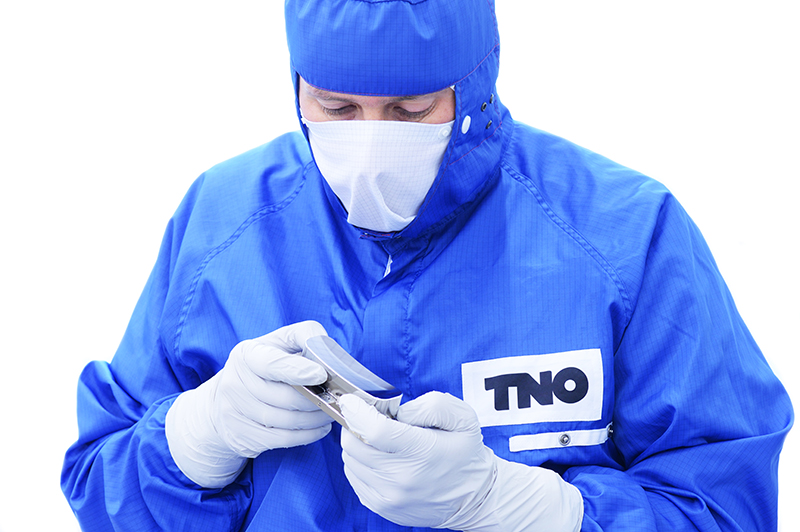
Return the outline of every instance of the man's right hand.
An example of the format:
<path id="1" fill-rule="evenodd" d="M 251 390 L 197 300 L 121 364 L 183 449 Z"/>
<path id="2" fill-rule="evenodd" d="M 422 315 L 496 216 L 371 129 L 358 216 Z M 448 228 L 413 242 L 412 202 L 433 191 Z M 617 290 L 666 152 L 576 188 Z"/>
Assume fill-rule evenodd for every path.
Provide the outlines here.
<path id="1" fill-rule="evenodd" d="M 307 321 L 284 327 L 257 339 L 243 341 L 233 348 L 224 367 L 213 377 L 195 389 L 182 393 L 175 401 L 166 416 L 166 435 L 172 457 L 183 473 L 198 485 L 209 488 L 220 488 L 233 481 L 244 466 L 247 458 L 254 458 L 266 450 L 304 445 L 320 439 L 330 431 L 332 419 L 293 389 L 290 385 L 320 385 L 327 379 L 327 373 L 321 366 L 299 355 L 308 338 L 328 334 L 318 322 Z"/>

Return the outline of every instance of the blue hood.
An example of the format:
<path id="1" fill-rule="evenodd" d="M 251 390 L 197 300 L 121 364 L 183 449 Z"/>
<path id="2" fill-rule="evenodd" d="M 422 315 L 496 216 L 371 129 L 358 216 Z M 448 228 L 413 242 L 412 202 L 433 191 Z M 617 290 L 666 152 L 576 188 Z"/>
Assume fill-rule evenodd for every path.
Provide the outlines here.
<path id="1" fill-rule="evenodd" d="M 466 209 L 486 188 L 497 171 L 502 153 L 512 127 L 510 116 L 497 97 L 495 85 L 499 67 L 499 40 L 493 0 L 287 0 L 285 4 L 287 36 L 294 82 L 300 76 L 313 86 L 336 92 L 377 96 L 398 96 L 432 93 L 452 85 L 456 94 L 456 111 L 454 133 L 437 176 L 414 221 L 400 232 L 388 234 L 364 233 L 374 239 L 413 238 L 434 230 Z"/>

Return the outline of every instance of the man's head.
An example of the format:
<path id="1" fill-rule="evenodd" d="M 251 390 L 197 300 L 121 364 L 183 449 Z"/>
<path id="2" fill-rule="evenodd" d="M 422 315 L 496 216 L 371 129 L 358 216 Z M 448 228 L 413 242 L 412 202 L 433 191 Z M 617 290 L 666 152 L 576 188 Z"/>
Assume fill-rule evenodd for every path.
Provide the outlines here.
<path id="1" fill-rule="evenodd" d="M 402 233 L 407 236 L 419 233 L 478 194 L 498 163 L 503 143 L 501 127 L 504 110 L 494 93 L 499 66 L 499 43 L 493 0 L 285 0 L 287 36 L 298 109 L 318 169 L 344 208 L 350 224 L 377 233 Z"/>

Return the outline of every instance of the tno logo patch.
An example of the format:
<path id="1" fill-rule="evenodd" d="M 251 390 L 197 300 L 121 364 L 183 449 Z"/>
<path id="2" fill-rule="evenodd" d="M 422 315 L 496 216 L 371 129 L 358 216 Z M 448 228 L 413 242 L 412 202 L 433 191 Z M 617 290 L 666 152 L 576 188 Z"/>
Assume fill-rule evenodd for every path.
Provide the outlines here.
<path id="1" fill-rule="evenodd" d="M 592 421 L 602 419 L 603 375 L 601 352 L 598 348 L 552 354 L 517 356 L 462 364 L 462 380 L 464 400 L 476 410 L 482 426 L 516 425 L 549 421 Z"/>

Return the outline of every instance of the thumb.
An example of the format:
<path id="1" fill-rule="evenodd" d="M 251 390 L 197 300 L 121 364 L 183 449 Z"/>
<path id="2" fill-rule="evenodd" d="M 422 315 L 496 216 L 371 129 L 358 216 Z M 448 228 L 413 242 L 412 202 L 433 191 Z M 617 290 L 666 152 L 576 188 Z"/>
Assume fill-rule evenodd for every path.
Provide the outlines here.
<path id="1" fill-rule="evenodd" d="M 475 410 L 465 402 L 449 394 L 433 391 L 406 403 L 399 408 L 397 420 L 401 422 L 419 427 L 433 428 L 453 432 L 467 432 L 480 431 L 480 424 Z"/>
<path id="2" fill-rule="evenodd" d="M 420 430 L 415 427 L 398 422 L 383 415 L 376 409 L 354 394 L 347 394 L 339 397 L 339 406 L 350 431 L 360 437 L 364 442 L 377 449 L 386 452 L 396 452 L 407 446 L 406 438 L 409 429 Z"/>

